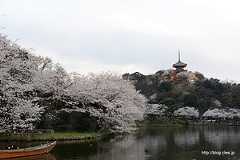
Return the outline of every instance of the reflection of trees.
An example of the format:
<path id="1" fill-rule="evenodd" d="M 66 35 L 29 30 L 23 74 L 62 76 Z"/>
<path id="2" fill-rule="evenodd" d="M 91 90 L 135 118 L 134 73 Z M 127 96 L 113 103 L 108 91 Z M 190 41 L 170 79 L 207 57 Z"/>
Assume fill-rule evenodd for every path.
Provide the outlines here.
<path id="1" fill-rule="evenodd" d="M 195 131 L 186 132 L 182 133 L 178 133 L 174 135 L 174 140 L 177 145 L 181 147 L 182 145 L 182 147 L 185 146 L 191 146 L 196 144 L 199 143 L 199 132 L 195 130 Z"/>
<path id="2" fill-rule="evenodd" d="M 238 130 L 232 128 L 226 129 L 227 128 L 223 129 L 208 129 L 204 130 L 204 137 L 207 142 L 214 145 L 215 147 L 219 148 L 223 147 L 223 146 L 228 144 L 235 145 L 240 143 L 240 132 L 239 128 Z"/>
<path id="3" fill-rule="evenodd" d="M 127 159 L 136 160 L 144 160 L 145 158 L 145 140 L 143 139 L 136 139 L 136 137 L 132 136 L 128 136 L 122 139 L 123 140 L 113 142 L 111 143 L 107 143 L 103 145 L 99 146 L 98 152 L 97 154 L 90 157 L 89 159 L 92 160 L 129 160 Z"/>
<path id="4" fill-rule="evenodd" d="M 240 153 L 240 129 L 228 128 L 225 127 L 221 128 L 216 128 L 201 127 L 197 128 L 176 128 L 172 129 L 164 128 L 147 129 L 136 136 L 137 135 L 130 135 L 117 140 L 104 142 L 100 142 L 88 148 L 86 145 L 65 145 L 62 147 L 66 146 L 65 150 L 61 150 L 61 146 L 59 151 L 57 146 L 57 154 L 63 153 L 61 156 L 56 156 L 58 160 L 65 159 L 65 158 L 70 159 L 74 156 L 74 159 L 102 160 L 146 160 L 144 159 L 152 160 L 165 159 L 172 160 L 179 159 L 177 160 L 196 159 L 205 159 L 209 160 L 212 157 L 204 157 L 200 154 L 202 150 L 217 151 L 223 150 L 230 151 L 235 151 L 236 153 Z M 69 158 L 65 155 L 69 153 Z"/>
<path id="5" fill-rule="evenodd" d="M 101 160 L 99 159 L 110 160 L 122 160 L 124 159 L 129 160 L 127 159 L 136 160 L 145 160 L 145 159 L 157 154 L 166 147 L 166 140 L 163 136 L 159 135 L 153 136 L 155 135 L 145 135 L 144 137 L 138 138 L 130 135 L 118 141 L 116 141 L 111 143 L 107 143 L 103 145 L 99 146 L 98 153 L 90 158 L 92 160 L 96 160 L 94 159 Z"/>
<path id="6" fill-rule="evenodd" d="M 156 150 L 158 151 L 163 149 L 164 148 L 165 148 L 167 143 L 165 138 L 164 137 L 159 135 L 160 136 L 153 136 L 155 137 L 151 136 L 147 136 L 144 138 L 145 144 L 147 149 L 152 150 Z"/>
<path id="7" fill-rule="evenodd" d="M 214 150 L 218 151 L 222 149 L 229 151 L 234 151 L 238 153 L 239 149 L 237 147 L 238 144 L 240 144 L 240 129 L 236 130 L 232 128 L 210 128 L 205 127 L 201 128 L 197 128 L 169 129 L 165 128 L 161 129 L 151 129 L 147 131 L 137 138 L 134 138 L 134 136 L 128 138 L 124 140 L 112 145 L 110 151 L 99 154 L 96 159 L 96 155 L 92 160 L 97 159 L 115 160 L 125 159 L 138 160 L 149 159 L 153 160 L 158 159 L 167 159 L 172 160 L 179 159 L 177 160 L 194 159 L 194 158 L 199 159 L 203 158 L 201 151 L 205 149 Z M 204 157 L 205 158 L 212 158 L 210 157 Z"/>

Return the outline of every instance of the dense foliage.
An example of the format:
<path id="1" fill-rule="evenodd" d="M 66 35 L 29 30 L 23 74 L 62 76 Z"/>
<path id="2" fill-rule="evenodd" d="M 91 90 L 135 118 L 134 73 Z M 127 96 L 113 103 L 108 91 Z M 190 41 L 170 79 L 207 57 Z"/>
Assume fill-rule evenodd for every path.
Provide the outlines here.
<path id="1" fill-rule="evenodd" d="M 58 64 L 52 63 L 51 59 L 43 57 L 35 56 L 24 49 L 13 43 L 0 34 L 0 131 L 9 131 L 32 130 L 36 127 L 38 128 L 61 129 L 67 129 L 76 130 L 81 129 L 85 130 L 94 125 L 96 129 L 106 129 L 115 132 L 124 132 L 129 131 L 130 127 L 135 125 L 135 120 L 139 120 L 143 119 L 143 115 L 145 108 L 145 97 L 138 93 L 133 85 L 128 81 L 123 79 L 119 76 L 108 73 L 98 74 L 100 75 L 92 74 L 85 76 L 74 74 L 69 74 Z"/>
<path id="2" fill-rule="evenodd" d="M 137 90 L 148 98 L 148 102 L 151 104 L 163 104 L 168 106 L 168 112 L 172 113 L 178 109 L 188 106 L 189 107 L 193 107 L 199 111 L 201 115 L 209 109 L 217 108 L 221 109 L 230 108 L 240 108 L 240 84 L 227 82 L 221 82 L 220 80 L 211 78 L 210 79 L 206 78 L 200 73 L 195 73 L 188 71 L 182 72 L 175 74 L 173 70 L 168 70 L 164 71 L 160 71 L 155 74 L 151 75 L 144 75 L 138 72 L 131 74 L 124 74 L 123 77 L 124 79 L 128 79 L 134 82 Z"/>
<path id="3" fill-rule="evenodd" d="M 37 70 L 37 66 L 34 62 L 34 58 L 28 54 L 25 50 L 21 49 L 18 45 L 13 44 L 4 37 L 0 35 L 0 105 L 0 130 L 6 130 L 27 129 L 25 128 L 33 129 L 35 122 L 39 120 L 40 114 L 44 107 L 39 106 L 35 101 L 33 83 L 33 77 Z"/>

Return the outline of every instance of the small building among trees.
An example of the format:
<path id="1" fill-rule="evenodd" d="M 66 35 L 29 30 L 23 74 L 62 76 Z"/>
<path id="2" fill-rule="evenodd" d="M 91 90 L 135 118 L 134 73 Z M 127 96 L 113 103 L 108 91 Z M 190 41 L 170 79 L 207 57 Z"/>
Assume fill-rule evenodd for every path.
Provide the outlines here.
<path id="1" fill-rule="evenodd" d="M 184 71 L 187 71 L 185 69 L 187 66 L 187 64 L 182 62 L 181 59 L 181 55 L 179 50 L 178 52 L 178 62 L 174 64 L 173 65 L 173 66 L 176 70 L 177 73 Z"/>

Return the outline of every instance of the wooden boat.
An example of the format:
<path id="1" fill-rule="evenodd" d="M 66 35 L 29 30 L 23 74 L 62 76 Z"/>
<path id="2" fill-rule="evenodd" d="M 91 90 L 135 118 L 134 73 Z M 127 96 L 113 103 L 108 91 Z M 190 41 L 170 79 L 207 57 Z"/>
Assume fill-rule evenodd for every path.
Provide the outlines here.
<path id="1" fill-rule="evenodd" d="M 55 156 L 49 153 L 48 154 L 38 155 L 26 157 L 12 158 L 6 160 L 56 160 Z"/>
<path id="2" fill-rule="evenodd" d="M 33 156 L 37 155 L 46 154 L 50 152 L 55 146 L 56 145 L 56 141 L 54 142 L 38 146 L 21 149 L 11 150 L 0 150 L 0 159 L 14 158 L 23 157 Z"/>

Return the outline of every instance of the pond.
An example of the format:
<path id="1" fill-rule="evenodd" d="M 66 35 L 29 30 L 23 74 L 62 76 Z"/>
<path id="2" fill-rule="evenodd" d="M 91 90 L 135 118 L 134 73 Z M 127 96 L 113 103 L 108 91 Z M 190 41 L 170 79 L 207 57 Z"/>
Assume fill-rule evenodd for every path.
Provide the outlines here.
<path id="1" fill-rule="evenodd" d="M 219 160 L 232 160 L 240 159 L 240 128 L 232 127 L 199 127 L 177 128 L 165 128 L 149 127 L 144 129 L 143 129 L 136 134 L 127 136 L 113 140 L 104 141 L 96 143 L 89 143 L 85 144 L 75 143 L 66 143 L 58 144 L 51 154 L 43 156 L 30 158 L 25 160 Z"/>

